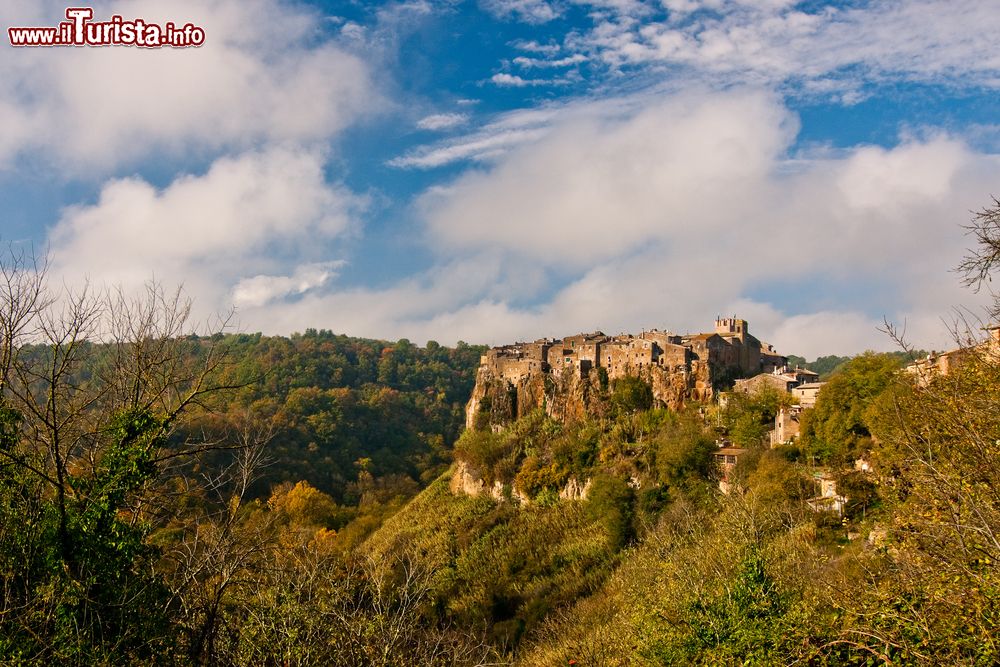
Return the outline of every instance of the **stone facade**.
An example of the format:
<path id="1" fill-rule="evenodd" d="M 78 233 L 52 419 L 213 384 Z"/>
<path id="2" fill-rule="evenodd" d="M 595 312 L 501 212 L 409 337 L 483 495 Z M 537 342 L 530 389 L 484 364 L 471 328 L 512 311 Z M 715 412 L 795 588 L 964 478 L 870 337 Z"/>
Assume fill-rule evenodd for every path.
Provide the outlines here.
<path id="1" fill-rule="evenodd" d="M 756 393 L 767 386 L 783 393 L 792 392 L 798 387 L 803 386 L 814 387 L 816 393 L 823 383 L 816 382 L 818 374 L 807 369 L 797 368 L 789 370 L 783 367 L 776 367 L 771 372 L 761 373 L 753 377 L 736 381 L 734 385 L 734 391 L 751 394 Z"/>
<path id="2" fill-rule="evenodd" d="M 802 409 L 814 407 L 818 398 L 818 394 L 825 382 L 808 382 L 793 388 L 792 393 L 794 397 L 798 399 L 799 405 Z"/>
<path id="3" fill-rule="evenodd" d="M 1000 359 L 1000 324 L 991 324 L 983 328 L 989 333 L 986 340 L 978 343 L 969 345 L 945 352 L 931 352 L 926 358 L 915 361 L 904 368 L 905 372 L 914 376 L 918 386 L 925 387 L 936 377 L 945 376 L 975 355 L 979 355 L 983 358 L 994 363 Z"/>
<path id="4" fill-rule="evenodd" d="M 800 420 L 802 408 L 794 405 L 790 407 L 780 407 L 775 418 L 775 428 L 770 431 L 770 443 L 773 448 L 781 445 L 790 444 L 797 438 L 800 432 Z"/>
<path id="5" fill-rule="evenodd" d="M 549 414 L 562 420 L 582 417 L 591 412 L 590 399 L 617 379 L 628 376 L 643 378 L 650 383 L 657 404 L 676 409 L 689 400 L 708 400 L 720 387 L 729 385 L 734 379 L 783 367 L 787 359 L 750 334 L 746 320 L 726 318 L 717 320 L 714 332 L 682 336 L 654 329 L 637 335 L 625 334 L 609 336 L 600 331 L 557 339 L 545 339 L 495 347 L 482 356 L 476 385 L 466 411 L 467 427 L 473 428 L 480 413 L 489 412 L 489 423 L 496 425 L 519 417 L 543 405 Z"/>

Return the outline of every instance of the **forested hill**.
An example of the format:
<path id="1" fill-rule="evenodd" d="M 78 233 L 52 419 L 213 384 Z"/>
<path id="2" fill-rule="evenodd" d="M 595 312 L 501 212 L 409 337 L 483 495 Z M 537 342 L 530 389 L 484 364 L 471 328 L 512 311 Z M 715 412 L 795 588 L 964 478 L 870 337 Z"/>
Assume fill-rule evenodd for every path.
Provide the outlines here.
<path id="1" fill-rule="evenodd" d="M 790 366 L 804 368 L 818 373 L 821 381 L 825 381 L 842 370 L 853 357 L 832 355 L 821 356 L 810 362 L 803 357 L 795 355 L 788 355 L 788 362 Z M 911 351 L 894 351 L 887 354 L 891 357 L 897 359 L 901 364 L 905 365 L 917 359 L 925 358 L 928 353 L 924 350 L 913 350 Z"/>
<path id="2" fill-rule="evenodd" d="M 460 343 L 452 349 L 431 341 L 422 348 L 405 339 L 394 342 L 350 337 L 323 330 L 310 329 L 290 337 L 241 334 L 214 337 L 214 343 L 222 343 L 231 364 L 226 368 L 227 382 L 247 386 L 218 396 L 211 412 L 187 427 L 219 432 L 219 438 L 229 438 L 230 424 L 250 415 L 269 440 L 251 495 L 266 495 L 277 483 L 305 481 L 345 504 L 357 504 L 355 483 L 360 472 L 412 493 L 442 472 L 450 462 L 450 450 L 464 424 L 464 406 L 473 387 L 482 347 Z M 209 340 L 192 338 L 194 346 Z"/>

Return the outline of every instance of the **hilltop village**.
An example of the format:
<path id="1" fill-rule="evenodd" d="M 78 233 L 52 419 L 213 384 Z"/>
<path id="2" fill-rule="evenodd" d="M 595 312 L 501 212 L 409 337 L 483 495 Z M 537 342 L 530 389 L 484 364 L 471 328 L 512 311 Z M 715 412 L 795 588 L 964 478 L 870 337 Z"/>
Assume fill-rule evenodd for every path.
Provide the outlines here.
<path id="1" fill-rule="evenodd" d="M 544 339 L 494 347 L 481 357 L 476 386 L 467 408 L 467 426 L 472 429 L 483 416 L 494 424 L 516 418 L 541 405 L 554 417 L 565 418 L 586 413 L 593 388 L 626 376 L 639 377 L 651 383 L 655 401 L 668 407 L 679 407 L 689 400 L 708 400 L 720 389 L 729 387 L 736 379 L 763 374 L 770 375 L 783 372 L 788 360 L 770 345 L 751 335 L 747 321 L 733 317 L 716 319 L 714 332 L 681 335 L 655 329 L 639 333 L 609 336 L 601 332 L 575 335 L 560 339 Z"/>

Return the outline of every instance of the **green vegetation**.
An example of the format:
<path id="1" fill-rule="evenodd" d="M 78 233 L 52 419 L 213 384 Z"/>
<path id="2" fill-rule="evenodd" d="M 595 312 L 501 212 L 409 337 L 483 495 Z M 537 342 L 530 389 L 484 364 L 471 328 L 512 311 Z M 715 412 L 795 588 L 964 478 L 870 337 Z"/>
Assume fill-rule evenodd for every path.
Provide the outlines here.
<path id="1" fill-rule="evenodd" d="M 840 372 L 854 357 L 832 355 L 822 356 L 811 362 L 807 362 L 805 358 L 795 355 L 788 355 L 789 366 L 809 369 L 819 374 L 821 381 L 826 381 Z M 896 359 L 900 366 L 910 363 L 915 360 L 925 358 L 929 353 L 924 350 L 889 351 L 883 355 Z"/>
<path id="2" fill-rule="evenodd" d="M 758 447 L 765 444 L 768 431 L 773 428 L 775 418 L 780 408 L 792 404 L 790 396 L 771 387 L 764 387 L 752 394 L 733 392 L 727 395 L 726 405 L 718 411 L 718 421 L 723 427 L 734 444 L 744 447 Z"/>
<path id="3" fill-rule="evenodd" d="M 625 414 L 642 410 L 647 410 L 653 405 L 653 395 L 651 385 L 637 377 L 626 376 L 615 380 L 612 386 L 611 399 L 611 406 L 616 414 Z"/>
<path id="4" fill-rule="evenodd" d="M 265 495 L 274 483 L 306 481 L 343 503 L 357 504 L 361 497 L 356 481 L 363 460 L 366 473 L 384 481 L 411 479 L 410 494 L 445 471 L 451 459 L 451 448 L 464 426 L 464 405 L 471 393 L 482 348 L 461 343 L 452 349 L 431 341 L 422 349 L 404 339 L 395 343 L 346 337 L 326 331 L 311 330 L 287 338 L 256 335 L 223 336 L 218 342 L 226 346 L 230 358 L 240 360 L 222 374 L 223 383 L 248 385 L 224 396 L 213 412 L 190 426 L 219 438 L 233 440 L 233 420 L 251 413 L 269 437 L 267 475 L 249 489 L 252 496 Z M 226 465 L 222 455 L 209 464 Z"/>
<path id="5" fill-rule="evenodd" d="M 922 389 L 897 376 L 872 400 L 867 419 L 878 441 L 871 456 L 880 474 L 863 478 L 857 473 L 844 473 L 841 490 L 867 506 L 848 508 L 846 525 L 804 509 L 802 501 L 809 492 L 797 465 L 776 449 L 746 463 L 741 485 L 745 489 L 694 511 L 664 513 L 653 531 L 629 554 L 601 588 L 533 636 L 518 657 L 517 664 L 563 664 L 572 659 L 581 664 L 763 664 L 872 665 L 994 664 L 1000 657 L 996 547 L 986 538 L 1000 528 L 1000 506 L 991 490 L 999 463 L 982 447 L 1000 437 L 1000 373 L 996 361 L 979 358 Z M 854 365 L 853 373 L 875 377 L 894 360 L 869 358 Z M 844 447 L 856 442 L 854 434 L 846 430 Z M 852 406 L 845 405 L 839 418 L 847 419 Z"/>
<path id="6" fill-rule="evenodd" d="M 40 274 L 16 263 L 0 276 L 0 410 L 0 663 L 16 665 L 586 665 L 990 665 L 1000 663 L 1000 495 L 1000 361 L 995 343 L 970 349 L 947 375 L 921 378 L 900 371 L 901 356 L 867 353 L 838 364 L 813 409 L 804 411 L 796 445 L 768 449 L 765 430 L 789 397 L 774 391 L 732 396 L 724 406 L 692 405 L 678 412 L 652 408 L 651 387 L 641 380 L 600 381 L 600 414 L 559 422 L 539 410 L 500 428 L 488 422 L 459 435 L 479 349 L 358 340 L 315 331 L 289 338 L 189 334 L 185 306 L 154 288 L 141 302 L 114 295 L 72 297 L 54 312 Z M 842 512 L 825 510 L 816 497 L 831 478 L 844 498 Z M 720 467 L 716 460 L 720 440 L 745 448 L 737 464 Z M 100 345 L 86 340 L 97 329 L 106 332 Z M 853 468 L 862 455 L 872 470 Z"/>
<path id="7" fill-rule="evenodd" d="M 350 480 L 323 489 L 307 480 L 291 480 L 282 464 L 259 465 L 282 437 L 296 442 L 301 427 L 336 450 L 350 391 L 379 393 L 373 388 L 298 387 L 276 392 L 295 419 L 247 410 L 263 398 L 237 381 L 255 354 L 234 365 L 209 367 L 201 378 L 217 390 L 192 411 L 112 404 L 86 432 L 87 455 L 63 465 L 65 498 L 61 501 L 50 449 L 32 443 L 28 423 L 41 424 L 21 391 L 0 412 L 4 466 L 0 467 L 4 593 L 0 655 L 12 664 L 248 664 L 255 663 L 416 665 L 661 664 L 991 664 L 1000 658 L 997 631 L 997 552 L 989 536 L 1000 529 L 1000 508 L 993 495 L 993 443 L 1000 441 L 1000 370 L 991 358 L 976 359 L 923 388 L 910 383 L 893 356 L 868 354 L 851 359 L 822 392 L 799 446 L 767 449 L 763 430 L 788 397 L 770 390 L 732 397 L 721 410 L 698 405 L 679 412 L 648 408 L 648 384 L 610 384 L 608 415 L 561 424 L 538 410 L 500 430 L 467 430 L 453 449 L 475 497 L 450 490 L 455 467 L 420 489 L 422 479 L 443 467 L 432 458 L 412 459 L 417 475 L 407 475 L 401 458 L 347 440 Z M 167 357 L 195 370 L 229 345 L 272 344 L 224 337 L 175 340 Z M 815 461 L 828 466 L 848 500 L 843 517 L 810 509 Z M 750 449 L 729 473 L 730 495 L 720 495 L 715 454 L 719 436 Z M 78 364 L 72 376 L 129 377 L 100 370 L 110 357 L 103 346 L 82 346 L 104 360 Z M 194 432 L 243 437 L 235 452 L 193 444 Z M 858 473 L 846 465 L 863 452 L 878 473 Z M 33 354 L 21 361 L 51 364 L 58 355 Z M 65 385 L 67 395 L 100 384 Z"/>
<path id="8" fill-rule="evenodd" d="M 877 416 L 873 406 L 874 400 L 890 386 L 900 367 L 898 357 L 866 353 L 850 360 L 823 388 L 814 408 L 803 412 L 800 442 L 806 454 L 820 462 L 847 465 L 871 448 L 871 426 Z"/>
<path id="9" fill-rule="evenodd" d="M 423 634 L 372 632 L 372 623 L 399 624 L 401 605 L 394 572 L 373 569 L 356 547 L 448 465 L 480 350 L 469 346 L 416 348 L 406 341 L 390 344 L 313 332 L 290 339 L 255 336 L 192 335 L 186 325 L 188 305 L 153 285 L 143 299 L 116 293 L 51 295 L 43 273 L 28 259 L 15 256 L 0 272 L 0 663 L 85 665 L 136 664 L 243 664 L 277 659 L 325 664 L 377 664 L 376 654 L 395 665 L 404 651 L 419 665 L 477 645 L 462 632 L 448 645 L 434 628 Z M 333 643 L 303 649 L 302 643 L 315 630 Z M 343 646 L 343 637 L 360 637 L 361 645 Z M 326 606 L 309 606 L 312 595 Z M 99 331 L 103 342 L 88 340 Z"/>

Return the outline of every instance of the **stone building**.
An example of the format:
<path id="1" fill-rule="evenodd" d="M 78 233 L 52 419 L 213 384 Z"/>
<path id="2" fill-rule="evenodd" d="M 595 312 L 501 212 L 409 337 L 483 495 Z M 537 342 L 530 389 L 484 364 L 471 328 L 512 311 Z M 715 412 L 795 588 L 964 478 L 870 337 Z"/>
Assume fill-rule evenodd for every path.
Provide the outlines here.
<path id="1" fill-rule="evenodd" d="M 971 355 L 983 355 L 986 359 L 995 362 L 1000 358 L 1000 324 L 992 324 L 983 328 L 989 333 L 985 341 L 945 352 L 931 352 L 926 358 L 917 360 L 904 368 L 905 372 L 915 376 L 918 386 L 926 386 L 934 377 L 947 375 L 961 364 L 968 360 Z"/>
<path id="2" fill-rule="evenodd" d="M 522 342 L 492 348 L 482 357 L 476 387 L 467 409 L 467 426 L 472 427 L 484 399 L 492 411 L 501 401 L 513 419 L 542 404 L 550 411 L 560 410 L 562 415 L 586 413 L 588 395 L 596 373 L 597 382 L 609 382 L 625 376 L 641 377 L 651 383 L 655 401 L 670 407 L 678 407 L 688 400 L 707 400 L 720 388 L 738 378 L 783 366 L 788 360 L 750 334 L 747 321 L 735 318 L 719 318 L 713 332 L 682 336 L 655 329 L 639 333 L 609 336 L 600 331 L 555 339 L 540 339 L 530 343 Z M 567 396 L 574 393 L 579 395 L 567 402 Z"/>
<path id="3" fill-rule="evenodd" d="M 789 407 L 780 406 L 776 415 L 774 428 L 769 433 L 770 445 L 773 447 L 793 443 L 797 438 L 800 431 L 800 420 L 802 408 L 794 405 Z"/>
<path id="4" fill-rule="evenodd" d="M 762 373 L 746 379 L 737 380 L 734 384 L 733 391 L 745 393 L 755 393 L 766 387 L 772 388 L 784 393 L 793 393 L 797 387 L 817 384 L 818 374 L 807 369 L 797 368 L 789 370 L 785 367 L 775 367 L 771 372 Z"/>
<path id="5" fill-rule="evenodd" d="M 825 384 L 825 382 L 807 382 L 797 386 L 792 389 L 792 395 L 798 399 L 799 406 L 803 409 L 814 407 L 820 390 Z"/>

